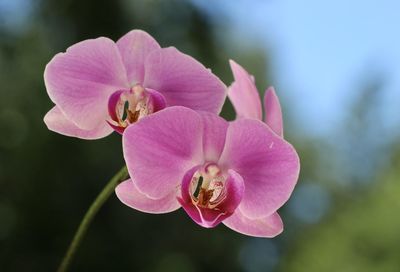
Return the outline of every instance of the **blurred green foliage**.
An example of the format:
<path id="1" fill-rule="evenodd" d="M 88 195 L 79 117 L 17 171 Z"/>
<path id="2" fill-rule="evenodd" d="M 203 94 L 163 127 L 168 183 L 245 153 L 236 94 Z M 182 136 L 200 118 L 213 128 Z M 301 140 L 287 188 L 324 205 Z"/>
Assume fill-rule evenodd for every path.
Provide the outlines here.
<path id="1" fill-rule="evenodd" d="M 400 203 L 399 199 L 400 191 L 399 177 L 400 155 L 400 149 L 398 148 L 392 163 L 388 168 L 376 177 L 375 184 L 365 190 L 354 193 L 352 199 L 339 204 L 333 214 L 319 225 L 310 228 L 303 233 L 292 246 L 288 254 L 282 261 L 282 271 L 317 271 L 336 271 L 351 272 L 356 271 L 373 272 L 377 271 L 394 272 L 399 271 L 400 265 L 400 219 L 399 215 Z"/>
<path id="2" fill-rule="evenodd" d="M 44 67 L 54 54 L 83 39 L 106 36 L 115 40 L 131 29 L 138 28 L 148 31 L 164 46 L 174 46 L 198 59 L 213 70 L 228 85 L 232 79 L 227 59 L 233 58 L 254 74 L 261 94 L 271 80 L 268 55 L 257 42 L 238 42 L 241 38 L 228 36 L 222 31 L 227 25 L 216 27 L 214 20 L 187 1 L 128 1 L 27 0 L 29 12 L 20 13 L 17 8 L 14 16 L 25 14 L 26 23 L 16 28 L 5 23 L 0 24 L 0 260 L 0 271 L 54 271 L 87 208 L 106 182 L 123 164 L 120 136 L 115 134 L 102 140 L 86 141 L 67 137 L 48 131 L 42 120 L 44 115 L 52 106 L 44 88 L 43 75 Z M 400 246 L 397 232 L 400 222 L 396 212 L 399 205 L 399 151 L 395 152 L 393 146 L 400 145 L 379 137 L 384 143 L 383 153 L 373 147 L 379 131 L 371 129 L 367 113 L 376 108 L 375 99 L 363 100 L 369 93 L 365 92 L 354 107 L 357 112 L 351 112 L 346 125 L 328 138 L 320 138 L 295 131 L 290 124 L 295 122 L 289 105 L 282 99 L 285 119 L 285 136 L 298 150 L 302 163 L 301 179 L 292 199 L 281 211 L 285 224 L 285 233 L 274 239 L 259 239 L 243 236 L 220 226 L 214 229 L 203 229 L 192 222 L 184 212 L 180 211 L 164 215 L 151 215 L 138 212 L 123 205 L 113 196 L 98 214 L 73 263 L 71 271 L 361 271 L 398 271 Z M 228 119 L 235 118 L 229 101 L 221 114 Z M 378 159 L 384 167 L 373 167 L 367 163 Z M 365 183 L 348 186 L 353 179 L 362 179 Z M 278 93 L 290 93 L 290 90 L 278 90 Z M 364 177 L 352 174 L 366 172 Z"/>

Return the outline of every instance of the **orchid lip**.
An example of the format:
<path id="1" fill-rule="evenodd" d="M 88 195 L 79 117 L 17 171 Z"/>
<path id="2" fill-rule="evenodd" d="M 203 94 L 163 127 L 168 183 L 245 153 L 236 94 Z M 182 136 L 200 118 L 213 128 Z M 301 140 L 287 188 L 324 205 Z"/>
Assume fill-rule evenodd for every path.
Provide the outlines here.
<path id="1" fill-rule="evenodd" d="M 197 166 L 188 171 L 185 175 L 182 182 L 181 189 L 182 196 L 177 199 L 189 216 L 198 224 L 204 227 L 209 228 L 214 227 L 233 214 L 233 213 L 238 206 L 242 198 L 243 192 L 243 181 L 241 177 L 231 170 L 224 171 L 219 165 L 213 163 L 206 163 L 202 166 Z"/>
<path id="2" fill-rule="evenodd" d="M 143 88 L 141 85 L 137 84 L 129 90 L 120 90 L 113 93 L 110 97 L 108 103 L 108 109 L 110 120 L 106 120 L 114 130 L 121 134 L 128 126 L 137 122 L 142 118 L 159 110 L 165 107 L 165 102 L 163 97 L 157 92 L 153 90 Z"/>
<path id="3" fill-rule="evenodd" d="M 226 180 L 226 176 L 224 176 L 218 166 L 214 164 L 208 164 L 202 169 L 195 172 L 190 183 L 189 189 L 189 193 L 193 204 L 201 208 L 218 209 L 218 205 L 224 201 L 226 197 L 226 188 L 225 184 Z"/>

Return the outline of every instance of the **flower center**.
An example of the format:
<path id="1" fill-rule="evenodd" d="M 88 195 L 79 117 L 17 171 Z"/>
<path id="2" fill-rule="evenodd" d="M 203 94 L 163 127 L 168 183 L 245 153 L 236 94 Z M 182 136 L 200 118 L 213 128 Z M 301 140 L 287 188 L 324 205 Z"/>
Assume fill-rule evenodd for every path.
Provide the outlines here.
<path id="1" fill-rule="evenodd" d="M 202 169 L 195 172 L 193 176 L 189 187 L 189 191 L 193 204 L 199 207 L 213 209 L 217 207 L 226 197 L 226 176 L 224 176 L 217 165 L 213 164 L 208 164 Z"/>
<path id="2" fill-rule="evenodd" d="M 119 126 L 126 127 L 130 124 L 134 123 L 143 117 L 153 112 L 153 108 L 150 99 L 150 97 L 147 93 L 144 88 L 139 85 L 137 85 L 128 92 L 122 93 L 118 102 L 116 105 L 115 109 L 118 120 Z"/>
<path id="3" fill-rule="evenodd" d="M 142 118 L 154 112 L 155 110 L 154 103 L 151 94 L 144 88 L 140 85 L 136 85 L 129 90 L 125 91 L 117 91 L 111 95 L 109 99 L 108 108 L 111 119 L 112 120 L 107 122 L 116 130 L 121 133 L 123 132 L 125 128 L 141 119 Z"/>

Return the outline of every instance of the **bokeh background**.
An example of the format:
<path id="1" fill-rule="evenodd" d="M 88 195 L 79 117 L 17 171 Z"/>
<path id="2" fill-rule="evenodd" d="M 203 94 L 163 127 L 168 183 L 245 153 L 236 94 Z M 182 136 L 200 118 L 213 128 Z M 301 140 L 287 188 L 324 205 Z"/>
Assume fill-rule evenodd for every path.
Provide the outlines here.
<path id="1" fill-rule="evenodd" d="M 344 0 L 329 1 L 307 0 L 226 1 L 218 0 L 175 1 L 85 0 L 0 0 L 0 271 L 54 271 L 87 208 L 108 180 L 123 164 L 120 137 L 116 134 L 101 140 L 85 141 L 56 134 L 47 130 L 41 118 L 52 106 L 43 83 L 43 69 L 54 54 L 83 39 L 106 36 L 116 40 L 131 29 L 138 28 L 146 30 L 164 46 L 175 46 L 182 51 L 192 55 L 214 71 L 228 85 L 233 81 L 227 59 L 234 59 L 255 76 L 261 95 L 268 85 L 275 85 L 284 110 L 285 136 L 298 150 L 302 163 L 301 176 L 291 199 L 280 211 L 285 223 L 285 232 L 274 239 L 250 238 L 234 232 L 221 225 L 214 229 L 204 229 L 194 224 L 182 210 L 161 216 L 145 214 L 126 207 L 113 195 L 98 214 L 74 260 L 71 271 L 286 271 L 345 271 L 400 271 L 400 21 L 400 2 L 387 0 L 380 1 Z M 228 102 L 221 115 L 229 119 L 235 118 L 231 106 Z"/>

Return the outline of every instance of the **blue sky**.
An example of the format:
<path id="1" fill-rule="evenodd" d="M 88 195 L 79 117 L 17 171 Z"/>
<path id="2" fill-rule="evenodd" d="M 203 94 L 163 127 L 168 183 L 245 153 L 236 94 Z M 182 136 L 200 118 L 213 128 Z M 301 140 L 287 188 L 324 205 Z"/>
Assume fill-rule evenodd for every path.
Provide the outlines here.
<path id="1" fill-rule="evenodd" d="M 329 133 L 337 128 L 346 116 L 346 111 L 354 98 L 357 97 L 361 81 L 366 81 L 371 74 L 383 75 L 386 82 L 382 95 L 383 122 L 389 131 L 399 128 L 400 112 L 400 1 L 394 0 L 375 1 L 371 0 L 339 0 L 331 1 L 309 0 L 263 0 L 246 1 L 212 0 L 202 1 L 192 1 L 211 14 L 218 22 L 218 18 L 225 19 L 219 23 L 225 24 L 228 18 L 230 33 L 245 39 L 263 43 L 272 57 L 274 84 L 277 89 L 285 90 L 284 99 L 289 102 L 296 114 L 297 122 L 313 133 Z"/>

